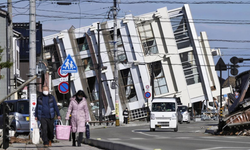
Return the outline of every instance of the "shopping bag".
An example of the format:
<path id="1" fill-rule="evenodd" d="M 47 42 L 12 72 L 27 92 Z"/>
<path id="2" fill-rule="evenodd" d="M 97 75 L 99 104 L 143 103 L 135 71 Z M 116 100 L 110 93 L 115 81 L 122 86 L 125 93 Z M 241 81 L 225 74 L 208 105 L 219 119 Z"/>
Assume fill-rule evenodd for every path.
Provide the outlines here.
<path id="1" fill-rule="evenodd" d="M 35 144 L 39 144 L 40 138 L 40 131 L 39 130 L 37 121 L 36 121 L 33 129 L 32 136 L 32 143 Z"/>
<path id="2" fill-rule="evenodd" d="M 60 119 L 60 124 L 62 125 L 56 125 L 56 138 L 60 140 L 69 140 L 70 136 L 71 126 L 67 125 L 63 125 L 62 121 Z"/>
<path id="3" fill-rule="evenodd" d="M 85 135 L 88 140 L 90 137 L 90 128 L 88 123 L 86 123 L 86 130 Z"/>

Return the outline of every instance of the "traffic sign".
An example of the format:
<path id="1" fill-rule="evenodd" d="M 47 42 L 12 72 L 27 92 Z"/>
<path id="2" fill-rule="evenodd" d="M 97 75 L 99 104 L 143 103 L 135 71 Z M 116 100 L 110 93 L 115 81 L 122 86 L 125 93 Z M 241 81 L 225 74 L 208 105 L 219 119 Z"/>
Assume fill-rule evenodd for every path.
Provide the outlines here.
<path id="1" fill-rule="evenodd" d="M 220 58 L 217 63 L 215 67 L 215 70 L 218 71 L 223 70 L 227 70 L 227 67 L 225 63 L 222 58 Z"/>
<path id="2" fill-rule="evenodd" d="M 151 93 L 149 92 L 145 92 L 144 96 L 146 97 L 144 98 L 150 98 L 151 97 Z"/>
<path id="3" fill-rule="evenodd" d="M 146 89 L 149 89 L 149 85 L 146 85 Z"/>
<path id="4" fill-rule="evenodd" d="M 60 93 L 65 94 L 69 92 L 69 86 L 68 82 L 62 82 L 58 85 L 58 89 Z"/>
<path id="5" fill-rule="evenodd" d="M 77 69 L 78 71 L 77 67 L 76 63 L 75 63 L 70 55 L 68 55 L 63 64 L 61 67 L 61 72 L 64 73 L 77 73 Z"/>
<path id="6" fill-rule="evenodd" d="M 61 77 L 67 77 L 68 75 L 68 73 L 62 73 L 61 70 L 61 66 L 60 66 L 57 71 L 58 75 Z"/>

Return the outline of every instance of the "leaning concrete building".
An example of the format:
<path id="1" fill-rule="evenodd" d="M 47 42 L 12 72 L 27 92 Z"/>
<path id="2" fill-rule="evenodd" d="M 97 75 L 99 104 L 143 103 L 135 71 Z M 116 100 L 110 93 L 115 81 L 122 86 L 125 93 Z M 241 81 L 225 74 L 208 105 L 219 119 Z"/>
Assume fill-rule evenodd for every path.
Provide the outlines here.
<path id="1" fill-rule="evenodd" d="M 198 112 L 200 112 L 202 102 L 207 101 L 211 101 L 219 96 L 219 92 L 220 86 L 217 74 L 215 70 L 213 56 L 209 44 L 206 33 L 202 31 L 198 37 L 193 21 L 189 5 L 185 5 L 180 8 L 169 10 L 165 7 L 149 13 L 138 16 L 127 15 L 123 18 L 117 19 L 118 30 L 117 31 L 117 45 L 118 59 L 115 60 L 113 56 L 114 48 L 114 38 L 113 21 L 109 21 L 100 23 L 100 43 L 101 65 L 108 67 L 101 74 L 101 81 L 97 79 L 98 74 L 95 66 L 98 62 L 98 45 L 97 47 L 98 38 L 97 23 L 81 28 L 77 28 L 72 27 L 68 30 L 64 30 L 59 33 L 44 37 L 44 56 L 51 68 L 52 84 L 58 100 L 62 102 L 65 96 L 59 93 L 57 87 L 62 80 L 58 75 L 56 71 L 62 64 L 67 55 L 70 54 L 78 66 L 78 72 L 71 75 L 71 94 L 73 94 L 78 90 L 83 89 L 88 96 L 89 107 L 92 111 L 91 118 L 93 121 L 98 114 L 99 101 L 98 98 L 98 83 L 101 82 L 103 91 L 101 97 L 103 104 L 103 115 L 108 116 L 113 114 L 115 110 L 115 89 L 112 88 L 112 82 L 114 79 L 114 68 L 115 62 L 118 62 L 119 98 L 119 114 L 122 121 L 122 111 L 127 107 L 130 112 L 130 119 L 133 120 L 143 118 L 147 115 L 146 112 L 147 103 L 151 102 L 152 96 L 147 100 L 143 94 L 146 92 L 154 93 L 154 97 L 176 97 L 179 103 L 193 108 Z M 150 81 L 153 75 L 154 86 L 153 91 Z M 222 93 L 227 93 L 226 88 Z"/>

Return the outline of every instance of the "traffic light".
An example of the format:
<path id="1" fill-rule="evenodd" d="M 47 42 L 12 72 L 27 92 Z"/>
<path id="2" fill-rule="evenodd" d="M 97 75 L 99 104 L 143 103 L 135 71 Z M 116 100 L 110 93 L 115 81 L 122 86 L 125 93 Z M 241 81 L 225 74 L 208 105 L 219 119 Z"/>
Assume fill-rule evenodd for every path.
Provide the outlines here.
<path id="1" fill-rule="evenodd" d="M 7 149 L 9 146 L 9 107 L 7 103 L 3 103 L 3 149 Z"/>
<path id="2" fill-rule="evenodd" d="M 243 62 L 244 59 L 242 58 L 238 58 L 234 56 L 234 57 L 231 58 L 230 61 L 233 65 L 231 65 L 231 71 L 230 71 L 232 75 L 237 75 L 238 73 L 238 69 L 236 69 L 240 66 L 236 64 L 239 63 Z"/>

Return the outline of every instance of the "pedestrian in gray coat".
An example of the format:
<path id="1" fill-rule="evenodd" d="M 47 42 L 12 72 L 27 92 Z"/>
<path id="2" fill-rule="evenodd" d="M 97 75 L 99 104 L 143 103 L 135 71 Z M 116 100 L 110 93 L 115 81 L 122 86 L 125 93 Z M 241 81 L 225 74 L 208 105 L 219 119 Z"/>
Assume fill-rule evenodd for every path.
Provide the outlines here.
<path id="1" fill-rule="evenodd" d="M 83 91 L 81 90 L 79 90 L 70 100 L 70 102 L 66 116 L 65 120 L 69 120 L 70 113 L 71 115 L 72 136 L 72 146 L 76 146 L 75 139 L 75 133 L 78 132 L 79 134 L 77 142 L 78 142 L 78 146 L 81 146 L 81 142 L 83 138 L 83 132 L 85 132 L 85 123 L 88 122 L 89 122 L 89 112 L 86 99 L 87 97 Z"/>

